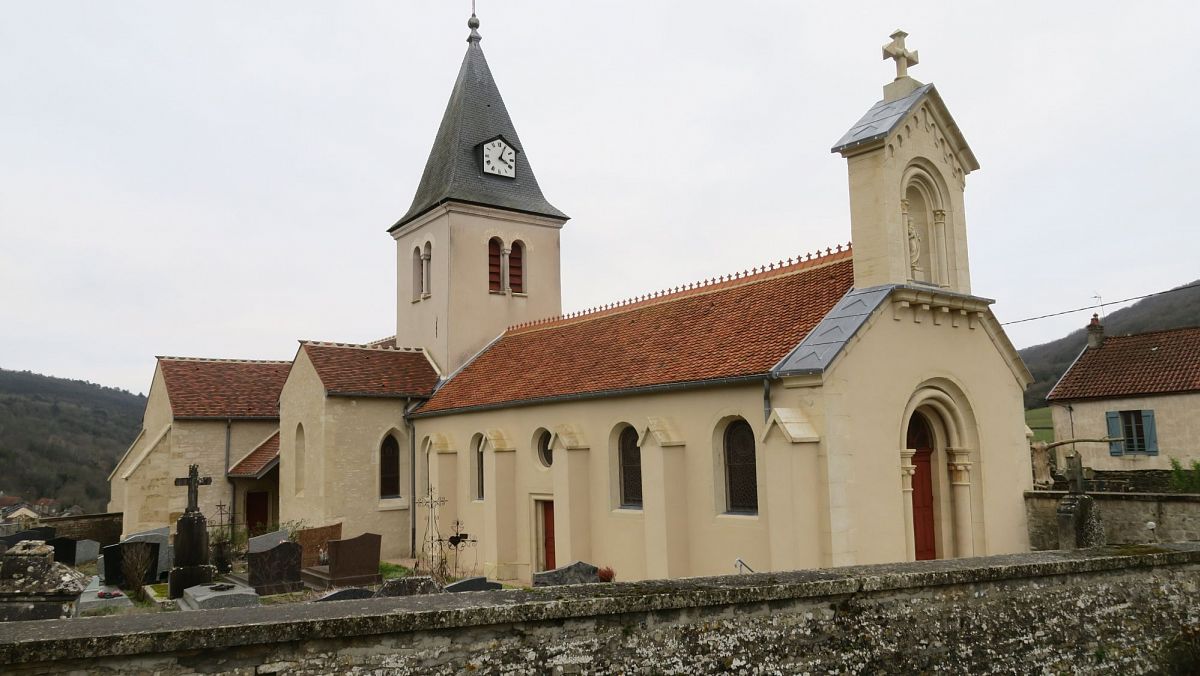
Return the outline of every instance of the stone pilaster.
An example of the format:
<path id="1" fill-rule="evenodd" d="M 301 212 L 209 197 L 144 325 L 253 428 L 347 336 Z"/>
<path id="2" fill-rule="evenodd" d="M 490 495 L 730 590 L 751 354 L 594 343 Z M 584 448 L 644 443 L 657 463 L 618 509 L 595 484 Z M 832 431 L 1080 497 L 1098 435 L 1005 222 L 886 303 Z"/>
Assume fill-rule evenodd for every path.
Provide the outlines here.
<path id="1" fill-rule="evenodd" d="M 587 447 L 567 448 L 561 446 L 555 450 L 552 470 L 554 489 L 554 527 L 556 561 L 560 566 L 575 561 L 589 562 L 591 557 L 590 516 L 590 453 Z"/>
<path id="2" fill-rule="evenodd" d="M 974 556 L 973 539 L 973 521 L 971 499 L 971 480 L 970 471 L 972 464 L 969 460 L 969 449 L 947 448 L 952 493 L 955 541 L 955 553 L 958 558 Z"/>
<path id="3" fill-rule="evenodd" d="M 484 500 L 485 530 L 484 553 L 484 566 L 493 568 L 486 572 L 500 579 L 515 579 L 518 575 L 517 558 L 515 474 L 516 454 L 514 449 L 500 449 L 492 448 L 485 453 Z"/>
<path id="4" fill-rule="evenodd" d="M 915 532 L 913 506 L 913 478 L 916 472 L 916 468 L 912 461 L 916 451 L 912 449 L 904 449 L 900 450 L 901 457 L 900 470 L 903 512 L 906 560 L 915 561 Z"/>
<path id="5" fill-rule="evenodd" d="M 656 443 L 645 443 L 642 447 L 643 500 L 646 565 L 646 577 L 652 579 L 680 577 L 689 574 L 687 536 L 688 530 L 687 515 L 685 446 L 661 446 Z M 653 439 L 652 435 L 646 434 L 646 440 Z"/>

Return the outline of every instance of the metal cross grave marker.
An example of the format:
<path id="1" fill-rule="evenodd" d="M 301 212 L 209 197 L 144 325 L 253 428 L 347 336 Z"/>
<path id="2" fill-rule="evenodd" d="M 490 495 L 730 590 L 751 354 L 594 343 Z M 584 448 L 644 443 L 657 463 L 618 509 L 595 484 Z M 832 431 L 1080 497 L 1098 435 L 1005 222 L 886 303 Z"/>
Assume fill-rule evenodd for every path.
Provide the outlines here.
<path id="1" fill-rule="evenodd" d="M 186 512 L 195 512 L 199 511 L 198 502 L 198 487 L 201 485 L 212 485 L 212 477 L 199 477 L 198 465 L 192 464 L 189 468 L 189 476 L 185 478 L 177 478 L 173 481 L 175 486 L 188 486 L 188 503 L 186 508 Z"/>

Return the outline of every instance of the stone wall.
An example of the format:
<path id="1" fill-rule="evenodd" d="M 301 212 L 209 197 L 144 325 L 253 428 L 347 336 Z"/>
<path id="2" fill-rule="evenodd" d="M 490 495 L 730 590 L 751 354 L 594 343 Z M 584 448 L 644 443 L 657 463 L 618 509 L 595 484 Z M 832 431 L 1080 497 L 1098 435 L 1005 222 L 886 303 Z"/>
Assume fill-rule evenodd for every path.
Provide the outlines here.
<path id="1" fill-rule="evenodd" d="M 40 520 L 41 525 L 55 528 L 55 534 L 59 537 L 68 537 L 76 540 L 89 539 L 99 542 L 101 546 L 115 544 L 121 540 L 123 515 L 120 511 L 111 513 L 89 514 L 65 517 L 56 517 L 44 518 Z"/>
<path id="2" fill-rule="evenodd" d="M 1107 543 L 1112 545 L 1194 541 L 1200 540 L 1200 495 L 1163 493 L 1089 493 L 1099 507 Z M 1036 551 L 1049 550 L 1058 548 L 1056 517 L 1057 503 L 1067 493 L 1063 491 L 1027 491 L 1025 496 L 1030 548 Z M 1152 531 L 1146 528 L 1147 522 L 1155 522 L 1156 528 Z"/>
<path id="3" fill-rule="evenodd" d="M 0 663 L 8 675 L 80 670 L 95 674 L 150 670 L 161 674 L 344 673 L 667 673 L 912 673 L 935 670 L 953 673 L 1161 673 L 1166 651 L 1200 614 L 1200 543 L 1009 555 L 983 558 L 733 576 L 516 590 L 10 624 L 0 636 Z"/>

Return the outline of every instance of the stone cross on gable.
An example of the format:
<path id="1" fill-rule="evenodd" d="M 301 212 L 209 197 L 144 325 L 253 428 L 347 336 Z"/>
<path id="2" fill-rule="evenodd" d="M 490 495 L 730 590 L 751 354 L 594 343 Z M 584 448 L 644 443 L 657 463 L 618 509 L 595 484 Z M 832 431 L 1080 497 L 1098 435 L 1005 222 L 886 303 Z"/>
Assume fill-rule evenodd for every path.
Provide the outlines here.
<path id="1" fill-rule="evenodd" d="M 173 481 L 175 486 L 188 486 L 188 502 L 185 512 L 198 512 L 198 487 L 201 485 L 212 485 L 212 477 L 199 477 L 198 465 L 192 464 L 189 468 L 189 476 L 185 478 L 177 478 Z"/>
<path id="2" fill-rule="evenodd" d="M 897 72 L 896 79 L 907 77 L 907 70 L 909 66 L 917 65 L 919 61 L 917 51 L 908 51 L 905 46 L 905 39 L 908 34 L 898 29 L 890 35 L 892 42 L 882 47 L 884 60 L 891 58 L 895 60 Z"/>

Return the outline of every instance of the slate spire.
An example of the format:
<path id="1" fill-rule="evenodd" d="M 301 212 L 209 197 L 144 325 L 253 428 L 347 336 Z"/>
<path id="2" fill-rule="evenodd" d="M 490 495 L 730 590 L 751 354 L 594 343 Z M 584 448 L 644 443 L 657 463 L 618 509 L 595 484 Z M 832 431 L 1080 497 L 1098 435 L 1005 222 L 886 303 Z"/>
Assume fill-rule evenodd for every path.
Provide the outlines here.
<path id="1" fill-rule="evenodd" d="M 420 182 L 410 209 L 390 230 L 399 228 L 437 206 L 451 200 L 564 219 L 569 218 L 548 202 L 543 195 L 480 47 L 479 20 L 473 13 L 468 22 L 469 29 L 468 47 Z M 517 151 L 515 179 L 484 174 L 480 165 L 480 145 L 500 136 Z"/>

